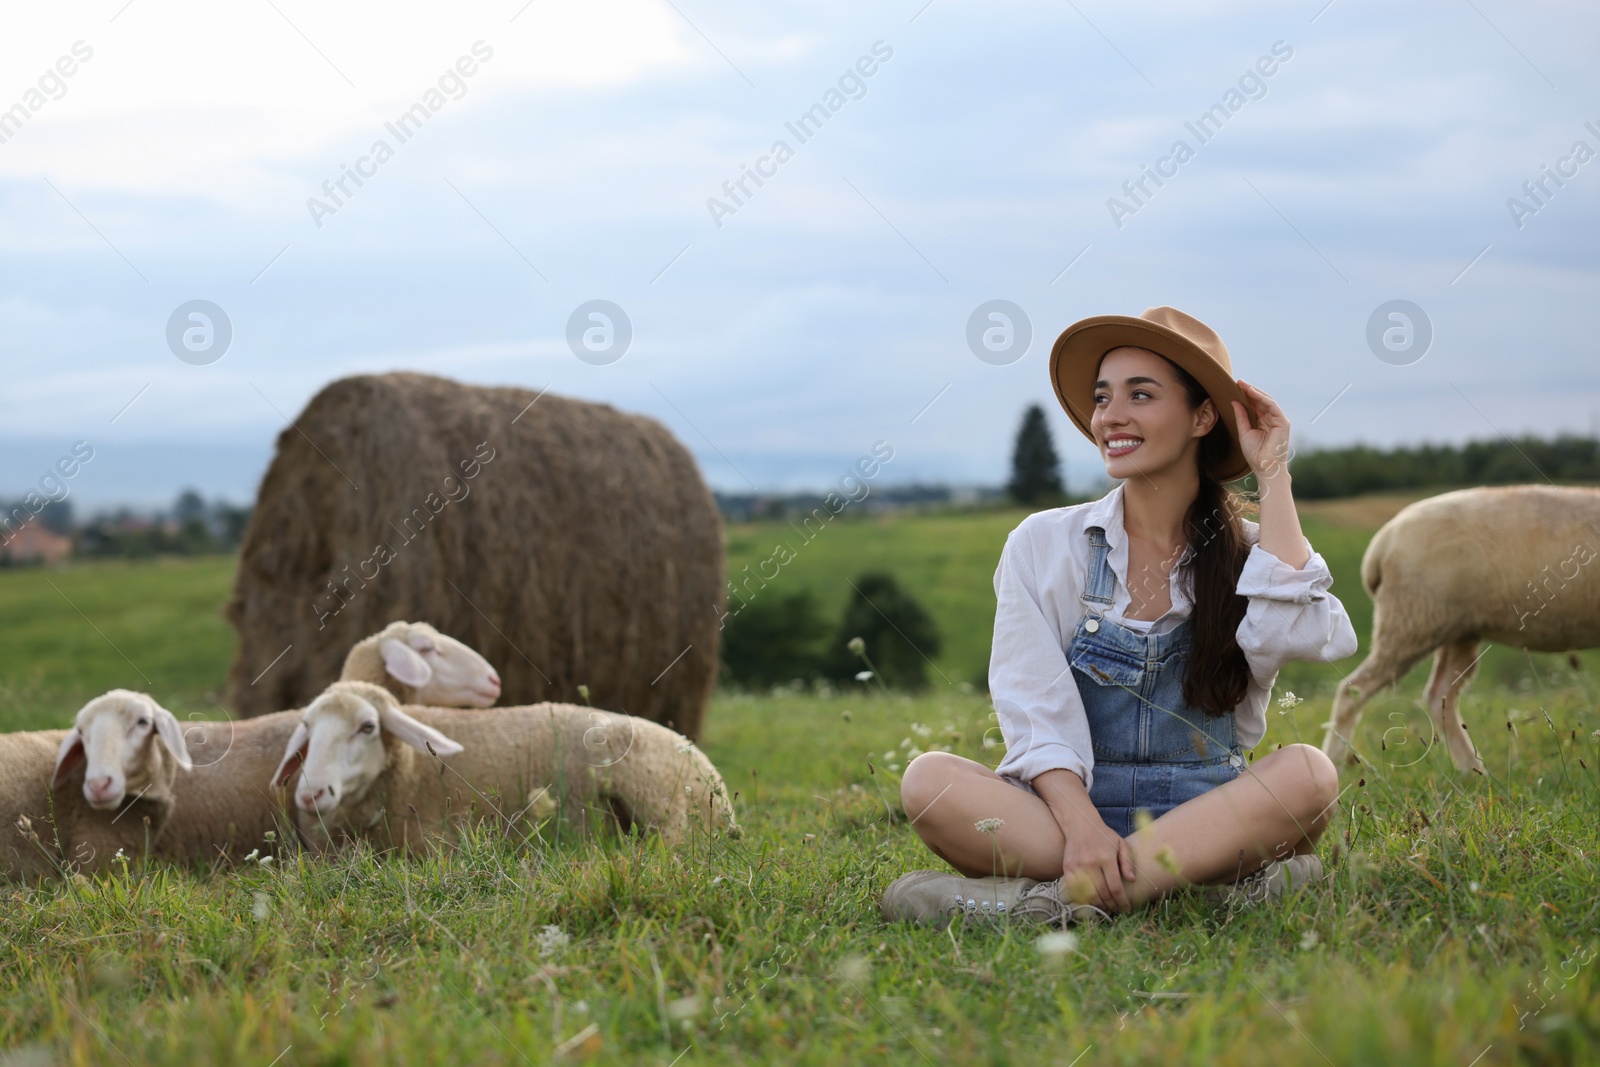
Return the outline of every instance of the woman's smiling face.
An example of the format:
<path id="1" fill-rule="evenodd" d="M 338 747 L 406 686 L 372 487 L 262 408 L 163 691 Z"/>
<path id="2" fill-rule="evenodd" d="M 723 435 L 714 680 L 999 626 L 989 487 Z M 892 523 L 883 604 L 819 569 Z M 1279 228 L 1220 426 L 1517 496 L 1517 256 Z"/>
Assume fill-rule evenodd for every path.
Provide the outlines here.
<path id="1" fill-rule="evenodd" d="M 1102 359 L 1093 392 L 1094 407 L 1090 427 L 1110 477 L 1123 480 L 1136 474 L 1152 474 L 1182 460 L 1192 465 L 1197 461 L 1187 454 L 1216 422 L 1215 407 L 1209 399 L 1191 411 L 1185 387 L 1173 368 L 1163 357 L 1143 348 L 1125 346 L 1109 350 Z"/>

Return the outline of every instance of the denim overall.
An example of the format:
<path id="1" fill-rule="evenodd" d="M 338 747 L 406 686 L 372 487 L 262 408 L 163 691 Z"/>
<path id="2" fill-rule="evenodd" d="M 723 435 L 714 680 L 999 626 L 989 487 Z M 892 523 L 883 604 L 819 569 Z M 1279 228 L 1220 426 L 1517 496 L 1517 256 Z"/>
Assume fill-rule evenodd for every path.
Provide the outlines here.
<path id="1" fill-rule="evenodd" d="M 1101 527 L 1088 527 L 1092 548 L 1082 598 L 1087 608 L 1068 647 L 1068 658 L 1087 716 L 1093 751 L 1091 799 L 1107 826 L 1124 838 L 1134 833 L 1133 814 L 1142 807 L 1154 818 L 1240 775 L 1245 764 L 1236 737 L 1234 712 L 1215 717 L 1183 703 L 1182 688 L 1191 642 L 1191 619 L 1162 634 L 1139 632 L 1102 616 L 1113 604 L 1114 573 L 1108 561 L 1110 547 Z"/>

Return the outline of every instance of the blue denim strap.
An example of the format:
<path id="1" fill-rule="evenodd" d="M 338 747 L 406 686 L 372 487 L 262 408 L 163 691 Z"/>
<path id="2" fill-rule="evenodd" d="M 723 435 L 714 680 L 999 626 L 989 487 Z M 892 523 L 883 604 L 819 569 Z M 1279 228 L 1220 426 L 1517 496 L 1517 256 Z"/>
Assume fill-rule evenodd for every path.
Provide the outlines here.
<path id="1" fill-rule="evenodd" d="M 1090 604 L 1097 603 L 1109 608 L 1113 604 L 1114 574 L 1108 563 L 1109 543 L 1105 537 L 1103 527 L 1091 526 L 1086 529 L 1091 542 L 1091 552 L 1087 567 L 1081 599 Z"/>

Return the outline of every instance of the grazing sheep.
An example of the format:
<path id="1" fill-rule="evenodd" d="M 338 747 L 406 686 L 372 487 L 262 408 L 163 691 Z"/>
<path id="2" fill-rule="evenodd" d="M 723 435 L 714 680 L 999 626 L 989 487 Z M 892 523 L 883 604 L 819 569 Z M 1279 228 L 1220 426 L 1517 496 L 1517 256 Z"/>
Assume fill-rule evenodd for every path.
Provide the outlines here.
<path id="1" fill-rule="evenodd" d="M 1322 749 L 1332 760 L 1346 759 L 1362 707 L 1375 692 L 1399 680 L 1424 654 L 1436 653 L 1424 698 L 1436 731 L 1459 769 L 1484 773 L 1484 766 L 1457 711 L 1461 693 L 1476 671 L 1480 643 L 1487 640 L 1534 651 L 1556 652 L 1600 646 L 1600 568 L 1590 566 L 1600 555 L 1600 490 L 1578 487 L 1512 486 L 1458 490 L 1409 504 L 1375 534 L 1362 560 L 1362 581 L 1374 603 L 1371 650 L 1365 661 L 1338 686 Z"/>
<path id="2" fill-rule="evenodd" d="M 480 387 L 413 372 L 345 377 L 324 387 L 280 436 L 244 538 L 227 617 L 239 633 L 238 653 L 229 673 L 228 703 L 243 717 L 303 706 L 338 676 L 341 651 L 396 617 L 424 617 L 490 657 L 504 676 L 503 704 L 575 699 L 585 683 L 595 703 L 671 726 L 694 738 L 714 684 L 725 593 L 722 522 L 692 454 L 659 422 L 612 407 L 511 387 Z"/>
<path id="3" fill-rule="evenodd" d="M 339 680 L 372 682 L 389 690 L 400 703 L 452 707 L 486 707 L 492 705 L 500 694 L 501 682 L 497 673 L 478 652 L 426 623 L 397 621 L 357 643 L 346 656 Z"/>
<path id="4" fill-rule="evenodd" d="M 304 713 L 297 708 L 235 722 L 194 722 L 188 728 L 196 766 L 181 775 L 176 786 L 179 811 L 157 843 L 156 854 L 170 860 L 238 858 L 256 850 L 272 851 L 271 831 L 282 844 L 296 836 L 293 821 L 287 817 L 286 791 L 266 785 Z M 485 707 L 499 694 L 498 674 L 478 652 L 425 623 L 395 622 L 353 646 L 346 657 L 341 679 L 379 684 L 401 699 L 412 698 L 447 707 Z"/>
<path id="5" fill-rule="evenodd" d="M 421 707 L 402 708 L 387 691 L 365 683 L 334 683 L 309 706 L 271 781 L 283 785 L 300 773 L 295 793 L 296 816 L 303 835 L 322 845 L 364 836 L 378 847 L 417 850 L 457 821 L 495 819 L 510 827 L 532 813 L 533 821 L 558 809 L 574 820 L 582 833 L 592 830 L 594 819 L 659 831 L 669 843 L 683 839 L 697 815 L 706 828 L 739 833 L 725 786 L 713 765 L 688 739 L 664 727 L 632 717 L 579 706 L 550 703 L 467 712 Z"/>
<path id="6" fill-rule="evenodd" d="M 89 701 L 77 714 L 72 729 L 22 732 L 0 736 L 0 877 L 29 881 L 53 873 L 102 870 L 109 866 L 120 849 L 130 860 L 144 853 L 171 816 L 175 775 L 190 762 L 177 719 L 145 694 L 117 688 Z"/>

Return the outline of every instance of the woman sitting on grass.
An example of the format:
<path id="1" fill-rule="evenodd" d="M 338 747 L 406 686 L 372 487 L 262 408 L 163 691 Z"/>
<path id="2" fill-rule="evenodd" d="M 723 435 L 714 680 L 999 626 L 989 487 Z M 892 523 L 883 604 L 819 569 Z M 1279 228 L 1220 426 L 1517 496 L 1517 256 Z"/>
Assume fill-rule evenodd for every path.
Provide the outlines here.
<path id="1" fill-rule="evenodd" d="M 962 913 L 1061 922 L 1130 911 L 1191 883 L 1211 884 L 1213 896 L 1256 902 L 1322 876 L 1314 844 L 1328 822 L 1338 794 L 1338 772 L 1318 747 L 1291 743 L 1248 764 L 1242 753 L 1262 740 L 1272 683 L 1289 660 L 1336 661 L 1357 651 L 1357 638 L 1342 604 L 1328 592 L 1332 574 L 1301 533 L 1286 467 L 1290 422 L 1268 394 L 1233 377 L 1227 349 L 1210 327 L 1171 307 L 1132 316 L 1098 316 L 1073 324 L 1056 340 L 1050 365 L 1057 396 L 1075 423 L 1099 448 L 1110 477 L 1125 480 L 1098 501 L 1031 514 L 1008 537 L 995 576 L 997 611 L 988 681 L 1008 753 L 997 770 L 946 752 L 923 753 L 906 768 L 902 802 L 913 827 L 933 851 L 962 874 L 918 870 L 895 881 L 882 900 L 886 919 L 938 919 Z M 1223 484 L 1253 472 L 1260 492 L 1260 524 L 1242 518 L 1243 498 Z"/>

